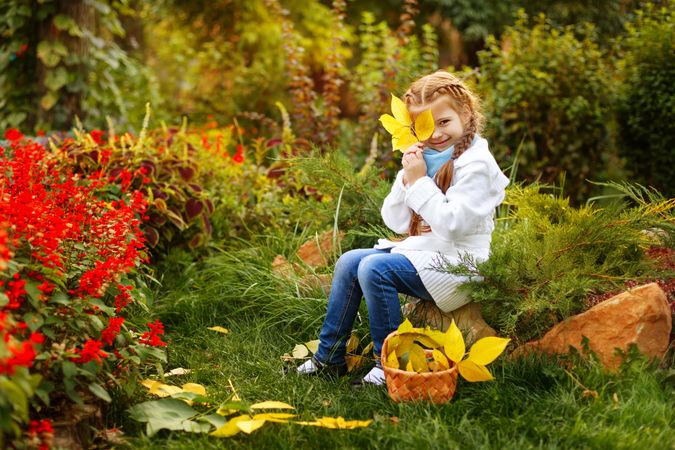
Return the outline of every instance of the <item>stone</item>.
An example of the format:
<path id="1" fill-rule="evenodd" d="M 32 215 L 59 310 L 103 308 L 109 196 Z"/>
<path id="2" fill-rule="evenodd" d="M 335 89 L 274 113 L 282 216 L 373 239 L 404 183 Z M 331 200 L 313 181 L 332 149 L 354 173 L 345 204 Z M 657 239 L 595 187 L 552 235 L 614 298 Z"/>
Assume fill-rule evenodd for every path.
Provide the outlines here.
<path id="1" fill-rule="evenodd" d="M 315 269 L 327 266 L 331 257 L 336 251 L 333 241 L 333 231 L 329 230 L 305 242 L 298 250 L 296 254 L 305 264 Z M 344 236 L 344 232 L 339 231 L 336 237 L 336 243 L 338 247 Z"/>
<path id="2" fill-rule="evenodd" d="M 594 306 L 583 313 L 571 317 L 556 325 L 539 340 L 525 344 L 514 351 L 511 356 L 518 356 L 534 352 L 542 352 L 552 354 L 566 354 L 572 346 L 582 352 L 582 341 L 584 337 L 588 338 L 590 348 L 607 368 L 615 369 L 621 364 L 621 358 L 615 353 L 617 348 L 627 352 L 631 344 L 636 344 L 641 353 L 650 357 L 662 359 L 668 349 L 672 324 L 671 312 L 664 291 L 655 283 L 650 283 L 621 293 Z"/>
<path id="3" fill-rule="evenodd" d="M 403 315 L 409 319 L 414 326 L 419 327 L 429 326 L 433 329 L 437 329 L 446 332 L 454 319 L 457 326 L 462 332 L 465 337 L 467 348 L 481 338 L 489 336 L 496 336 L 496 332 L 484 321 L 479 304 L 471 302 L 451 312 L 447 313 L 443 312 L 434 302 L 426 301 L 412 297 L 408 297 L 408 301 L 403 308 Z"/>

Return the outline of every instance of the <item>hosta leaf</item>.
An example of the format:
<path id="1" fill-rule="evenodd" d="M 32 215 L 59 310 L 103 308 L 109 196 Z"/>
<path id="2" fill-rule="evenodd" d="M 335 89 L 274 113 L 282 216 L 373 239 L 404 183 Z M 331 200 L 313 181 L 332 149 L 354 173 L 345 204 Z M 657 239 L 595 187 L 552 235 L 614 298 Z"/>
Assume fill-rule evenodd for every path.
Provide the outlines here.
<path id="1" fill-rule="evenodd" d="M 294 348 L 292 352 L 292 356 L 299 359 L 304 358 L 308 356 L 309 352 L 308 348 L 305 345 L 301 344 L 297 344 Z"/>
<path id="2" fill-rule="evenodd" d="M 495 337 L 486 337 L 477 341 L 471 348 L 467 360 L 471 361 L 479 365 L 483 365 L 484 366 L 494 361 L 505 349 L 510 340 L 510 339 Z"/>
<path id="3" fill-rule="evenodd" d="M 472 382 L 487 381 L 494 379 L 491 374 L 485 366 L 477 364 L 469 360 L 467 360 L 458 362 L 458 369 L 461 376 L 468 381 Z"/>
<path id="4" fill-rule="evenodd" d="M 250 409 L 295 409 L 293 406 L 283 402 L 277 401 L 264 401 L 251 405 Z"/>
<path id="5" fill-rule="evenodd" d="M 416 117 L 415 124 L 415 132 L 416 136 L 420 141 L 424 141 L 428 139 L 432 134 L 434 130 L 434 120 L 432 115 L 431 110 L 425 110 Z"/>
<path id="6" fill-rule="evenodd" d="M 453 320 L 449 328 L 445 334 L 445 338 L 444 347 L 445 353 L 453 362 L 458 363 L 465 356 L 465 343 L 461 332 Z"/>
<path id="7" fill-rule="evenodd" d="M 260 419 L 253 419 L 251 420 L 242 420 L 237 422 L 236 425 L 240 430 L 248 434 L 249 434 L 263 426 L 266 420 Z"/>
<path id="8" fill-rule="evenodd" d="M 151 436 L 161 429 L 178 430 L 184 430 L 185 426 L 183 422 L 198 413 L 181 400 L 169 399 L 162 400 L 150 401 L 136 405 L 129 409 L 129 413 L 131 418 L 137 421 L 147 423 L 147 434 Z"/>
<path id="9" fill-rule="evenodd" d="M 238 434 L 241 430 L 237 425 L 238 422 L 251 420 L 251 416 L 245 414 L 233 418 L 229 420 L 226 424 L 209 434 L 215 437 L 230 437 Z"/>
<path id="10" fill-rule="evenodd" d="M 402 100 L 392 94 L 391 105 L 392 114 L 397 121 L 406 126 L 410 126 L 412 123 L 411 117 L 405 104 Z"/>
<path id="11" fill-rule="evenodd" d="M 219 326 L 215 326 L 211 327 L 208 327 L 209 330 L 215 331 L 220 333 L 227 334 L 229 333 L 229 330 L 226 328 Z"/>

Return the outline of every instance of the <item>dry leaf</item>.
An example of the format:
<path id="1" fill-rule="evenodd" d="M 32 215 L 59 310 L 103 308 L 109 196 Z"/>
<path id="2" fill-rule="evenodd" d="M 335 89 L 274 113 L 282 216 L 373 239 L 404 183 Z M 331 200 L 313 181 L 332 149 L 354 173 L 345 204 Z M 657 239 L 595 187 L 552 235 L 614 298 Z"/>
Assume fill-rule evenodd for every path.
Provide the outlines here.
<path id="1" fill-rule="evenodd" d="M 192 372 L 192 369 L 176 368 L 170 371 L 165 373 L 164 375 L 165 377 L 174 376 L 186 375 Z"/>
<path id="2" fill-rule="evenodd" d="M 297 359 L 301 359 L 306 357 L 309 355 L 309 351 L 307 347 L 305 345 L 301 344 L 297 344 L 294 348 L 292 352 L 293 357 Z"/>
<path id="3" fill-rule="evenodd" d="M 315 340 L 314 340 L 307 342 L 304 344 L 311 353 L 314 354 L 317 352 L 320 341 L 319 339 Z"/>

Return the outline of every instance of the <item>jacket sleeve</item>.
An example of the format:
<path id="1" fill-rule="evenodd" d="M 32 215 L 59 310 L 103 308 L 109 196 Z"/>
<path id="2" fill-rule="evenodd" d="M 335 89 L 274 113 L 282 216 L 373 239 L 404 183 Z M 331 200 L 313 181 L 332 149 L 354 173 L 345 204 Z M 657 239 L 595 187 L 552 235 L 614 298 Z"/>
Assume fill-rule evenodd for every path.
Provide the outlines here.
<path id="1" fill-rule="evenodd" d="M 489 160 L 477 159 L 456 170 L 454 175 L 456 179 L 444 195 L 431 178 L 425 177 L 418 179 L 412 186 L 408 186 L 405 195 L 405 203 L 422 217 L 431 227 L 434 233 L 442 239 L 455 240 L 472 233 L 481 221 L 487 216 L 491 216 L 495 208 L 503 201 L 508 180 L 498 168 L 492 167 Z"/>
<path id="2" fill-rule="evenodd" d="M 412 212 L 410 208 L 406 203 L 406 189 L 402 182 L 403 174 L 403 170 L 399 170 L 394 183 L 390 192 L 385 199 L 381 211 L 382 218 L 386 226 L 396 233 L 402 234 L 408 232 Z"/>

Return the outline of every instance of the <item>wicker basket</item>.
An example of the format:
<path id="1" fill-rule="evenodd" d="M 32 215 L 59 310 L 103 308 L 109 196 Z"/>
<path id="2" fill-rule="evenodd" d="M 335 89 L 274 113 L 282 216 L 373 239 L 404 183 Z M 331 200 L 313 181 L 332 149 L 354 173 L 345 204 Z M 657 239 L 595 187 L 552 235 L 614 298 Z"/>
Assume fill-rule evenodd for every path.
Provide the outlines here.
<path id="1" fill-rule="evenodd" d="M 388 340 L 397 333 L 393 331 L 385 340 L 383 345 L 381 359 L 383 367 L 385 373 L 386 383 L 389 395 L 394 402 L 403 402 L 417 400 L 425 400 L 433 403 L 440 404 L 448 402 L 454 394 L 456 388 L 458 373 L 457 369 L 454 365 L 448 370 L 437 372 L 417 373 L 393 368 L 385 366 L 386 355 L 388 355 Z"/>

